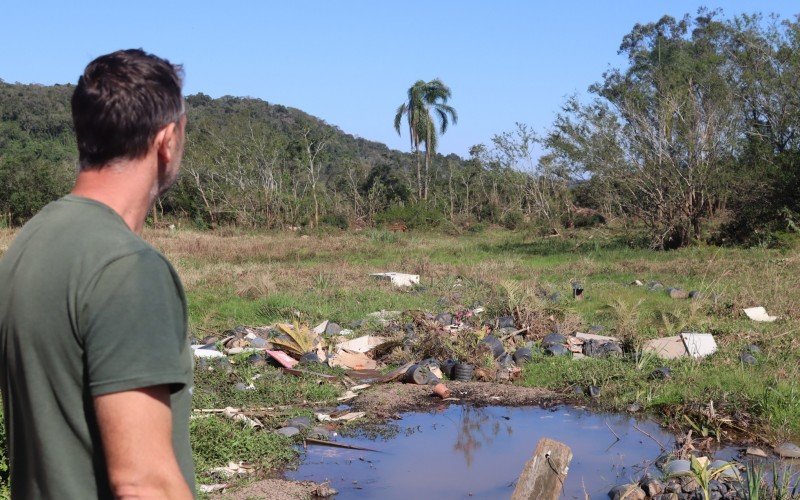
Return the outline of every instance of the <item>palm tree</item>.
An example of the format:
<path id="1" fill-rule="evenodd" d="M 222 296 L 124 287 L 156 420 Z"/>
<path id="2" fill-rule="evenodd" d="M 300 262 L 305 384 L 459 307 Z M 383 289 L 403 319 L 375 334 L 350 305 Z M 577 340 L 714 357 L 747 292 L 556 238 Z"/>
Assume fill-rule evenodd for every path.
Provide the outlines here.
<path id="1" fill-rule="evenodd" d="M 457 123 L 457 114 L 454 108 L 446 104 L 451 95 L 451 90 L 439 79 L 435 79 L 429 82 L 418 80 L 408 91 L 408 101 L 400 105 L 397 110 L 394 122 L 395 130 L 401 135 L 401 126 L 403 115 L 407 117 L 410 139 L 412 148 L 416 154 L 417 164 L 417 186 L 419 199 L 428 199 L 428 184 L 431 159 L 436 150 L 438 143 L 438 133 L 445 133 L 450 122 Z M 423 142 L 425 146 L 425 175 L 423 183 L 420 161 L 420 146 Z M 438 117 L 439 124 L 438 131 L 433 117 L 431 111 Z"/>

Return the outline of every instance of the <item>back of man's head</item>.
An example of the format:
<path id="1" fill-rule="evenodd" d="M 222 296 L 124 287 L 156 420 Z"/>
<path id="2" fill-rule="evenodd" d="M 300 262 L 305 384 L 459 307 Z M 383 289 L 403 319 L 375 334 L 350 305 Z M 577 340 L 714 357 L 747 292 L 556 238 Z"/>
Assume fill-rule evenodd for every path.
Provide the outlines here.
<path id="1" fill-rule="evenodd" d="M 145 155 L 159 130 L 166 125 L 179 120 L 184 111 L 182 93 L 182 70 L 180 66 L 138 49 L 130 49 L 111 53 L 97 58 L 88 65 L 79 80 L 71 100 L 73 121 L 77 140 L 81 169 L 99 168 L 114 160 L 139 158 Z"/>

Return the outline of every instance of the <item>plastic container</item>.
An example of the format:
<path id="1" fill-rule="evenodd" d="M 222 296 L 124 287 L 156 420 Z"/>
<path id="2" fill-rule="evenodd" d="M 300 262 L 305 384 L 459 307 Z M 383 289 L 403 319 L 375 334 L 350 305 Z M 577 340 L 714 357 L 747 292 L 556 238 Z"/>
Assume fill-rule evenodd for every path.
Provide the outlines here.
<path id="1" fill-rule="evenodd" d="M 482 343 L 489 347 L 495 359 L 501 356 L 506 352 L 502 343 L 498 338 L 493 335 L 489 335 L 483 339 Z"/>
<path id="2" fill-rule="evenodd" d="M 403 382 L 419 385 L 425 385 L 429 383 L 432 377 L 429 368 L 415 364 L 408 368 L 403 378 Z"/>
<path id="3" fill-rule="evenodd" d="M 474 369 L 472 365 L 465 363 L 458 363 L 454 369 L 454 380 L 466 382 L 472 380 Z"/>
<path id="4" fill-rule="evenodd" d="M 532 361 L 532 349 L 525 347 L 521 347 L 516 350 L 513 355 L 513 360 L 517 365 L 521 365 Z"/>
<path id="5" fill-rule="evenodd" d="M 441 368 L 443 375 L 450 379 L 454 379 L 454 369 L 458 362 L 451 359 L 452 360 L 447 360 L 442 363 Z"/>

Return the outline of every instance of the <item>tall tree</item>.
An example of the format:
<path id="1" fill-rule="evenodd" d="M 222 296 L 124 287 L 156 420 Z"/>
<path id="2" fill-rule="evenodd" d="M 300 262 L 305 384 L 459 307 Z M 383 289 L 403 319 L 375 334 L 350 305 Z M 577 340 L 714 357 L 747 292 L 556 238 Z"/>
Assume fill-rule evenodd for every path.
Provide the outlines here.
<path id="1" fill-rule="evenodd" d="M 400 105 L 396 112 L 394 123 L 396 131 L 401 134 L 402 118 L 406 117 L 412 149 L 415 153 L 417 162 L 417 190 L 419 199 L 428 199 L 429 176 L 431 159 L 438 146 L 438 135 L 445 133 L 450 123 L 457 123 L 457 114 L 454 108 L 446 103 L 451 98 L 451 90 L 439 79 L 435 79 L 429 82 L 418 80 L 408 90 L 408 100 Z M 425 173 L 423 178 L 420 161 L 420 146 L 425 143 Z M 435 123 L 438 118 L 438 131 Z"/>

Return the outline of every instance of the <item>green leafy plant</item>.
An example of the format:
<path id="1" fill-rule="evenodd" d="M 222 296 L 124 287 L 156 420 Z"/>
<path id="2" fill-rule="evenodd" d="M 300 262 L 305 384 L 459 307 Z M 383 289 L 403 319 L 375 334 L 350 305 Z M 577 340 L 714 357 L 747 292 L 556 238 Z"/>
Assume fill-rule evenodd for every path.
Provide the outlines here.
<path id="1" fill-rule="evenodd" d="M 698 484 L 701 490 L 704 499 L 708 500 L 710 497 L 710 483 L 718 478 L 729 469 L 733 469 L 733 464 L 729 463 L 719 467 L 713 468 L 698 459 L 692 455 L 691 460 L 691 474 Z"/>

